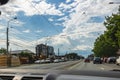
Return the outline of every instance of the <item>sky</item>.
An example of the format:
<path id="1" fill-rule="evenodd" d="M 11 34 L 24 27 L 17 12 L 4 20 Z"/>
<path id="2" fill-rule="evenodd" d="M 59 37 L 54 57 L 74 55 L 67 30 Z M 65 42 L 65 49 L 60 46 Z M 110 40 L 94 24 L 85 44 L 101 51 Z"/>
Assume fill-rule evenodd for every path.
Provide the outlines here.
<path id="1" fill-rule="evenodd" d="M 109 16 L 113 13 L 117 13 L 118 8 L 119 4 L 109 4 L 109 2 L 117 2 L 120 0 L 11 0 L 5 5 L 0 6 L 0 10 L 2 13 L 0 16 L 0 48 L 6 48 L 6 27 L 8 27 L 8 22 L 9 24 L 9 35 L 10 49 L 8 50 L 17 50 L 28 49 L 34 52 L 35 52 L 35 46 L 38 44 L 46 44 L 54 47 L 55 52 L 57 55 L 57 51 L 59 47 L 60 55 L 65 54 L 71 52 L 75 52 L 80 54 L 86 56 L 92 53 L 92 51 L 94 44 L 96 38 L 101 34 L 103 34 L 106 29 L 103 23 L 105 20 L 105 16 Z M 15 21 L 14 17 L 18 17 Z"/>

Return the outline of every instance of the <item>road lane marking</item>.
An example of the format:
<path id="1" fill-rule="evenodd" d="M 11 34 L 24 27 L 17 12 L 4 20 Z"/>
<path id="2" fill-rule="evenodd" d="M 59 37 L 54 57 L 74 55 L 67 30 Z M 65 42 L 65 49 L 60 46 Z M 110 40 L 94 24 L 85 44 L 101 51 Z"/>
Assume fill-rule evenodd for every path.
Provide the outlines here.
<path id="1" fill-rule="evenodd" d="M 72 61 L 72 63 L 69 63 L 65 65 L 57 66 L 50 69 L 64 69 L 68 68 L 73 65 L 78 63 L 78 61 Z"/>
<path id="2" fill-rule="evenodd" d="M 101 67 L 102 70 L 105 70 L 105 68 Z"/>
<path id="3" fill-rule="evenodd" d="M 71 69 L 70 70 L 78 66 L 79 66 L 82 61 L 78 62 L 78 63 L 74 65 L 67 69 Z"/>

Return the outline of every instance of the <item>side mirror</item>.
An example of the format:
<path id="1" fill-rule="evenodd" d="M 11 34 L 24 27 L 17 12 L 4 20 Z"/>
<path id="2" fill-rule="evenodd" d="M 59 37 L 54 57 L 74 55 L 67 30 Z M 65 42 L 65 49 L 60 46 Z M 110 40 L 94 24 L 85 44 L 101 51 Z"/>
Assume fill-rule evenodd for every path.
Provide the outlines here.
<path id="1" fill-rule="evenodd" d="M 6 4 L 9 0 L 0 0 L 0 5 L 2 5 Z"/>

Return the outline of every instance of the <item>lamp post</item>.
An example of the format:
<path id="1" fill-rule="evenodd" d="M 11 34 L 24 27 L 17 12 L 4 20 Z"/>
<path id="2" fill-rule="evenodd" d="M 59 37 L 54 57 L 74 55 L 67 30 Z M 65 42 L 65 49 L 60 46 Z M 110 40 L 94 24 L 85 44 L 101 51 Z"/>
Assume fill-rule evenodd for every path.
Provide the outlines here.
<path id="1" fill-rule="evenodd" d="M 8 58 L 7 64 L 9 68 L 10 65 L 11 67 L 11 57 L 9 57 L 9 23 L 14 20 L 18 18 L 17 17 L 13 17 L 15 18 L 10 19 L 7 23 L 6 36 L 6 44 L 7 52 L 6 50 Z"/>

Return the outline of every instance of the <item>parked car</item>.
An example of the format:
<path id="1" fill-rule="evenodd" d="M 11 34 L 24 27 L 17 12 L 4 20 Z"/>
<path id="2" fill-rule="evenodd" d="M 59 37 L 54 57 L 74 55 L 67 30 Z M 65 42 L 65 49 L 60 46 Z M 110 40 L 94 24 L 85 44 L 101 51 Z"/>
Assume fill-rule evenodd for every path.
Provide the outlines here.
<path id="1" fill-rule="evenodd" d="M 88 58 L 87 57 L 84 61 L 84 62 L 89 63 L 90 63 L 90 59 Z"/>
<path id="2" fill-rule="evenodd" d="M 107 59 L 107 63 L 114 63 L 115 65 L 116 61 L 116 57 L 110 57 Z"/>
<path id="3" fill-rule="evenodd" d="M 102 61 L 100 57 L 95 57 L 93 61 L 93 64 L 102 64 Z"/>
<path id="4" fill-rule="evenodd" d="M 51 62 L 48 58 L 47 60 L 46 58 L 45 63 L 50 63 Z"/>
<path id="5" fill-rule="evenodd" d="M 42 60 L 37 60 L 33 63 L 39 64 L 41 61 Z"/>
<path id="6" fill-rule="evenodd" d="M 46 63 L 46 61 L 44 59 L 39 62 L 41 63 Z"/>
<path id="7" fill-rule="evenodd" d="M 109 58 L 105 57 L 104 56 L 103 62 L 106 63 L 107 63 L 107 59 Z"/>
<path id="8" fill-rule="evenodd" d="M 59 59 L 55 59 L 54 62 L 54 63 L 58 63 L 59 61 Z"/>
<path id="9" fill-rule="evenodd" d="M 59 62 L 65 62 L 65 60 L 63 59 L 59 59 Z"/>
<path id="10" fill-rule="evenodd" d="M 116 60 L 116 65 L 120 65 L 120 55 Z"/>

